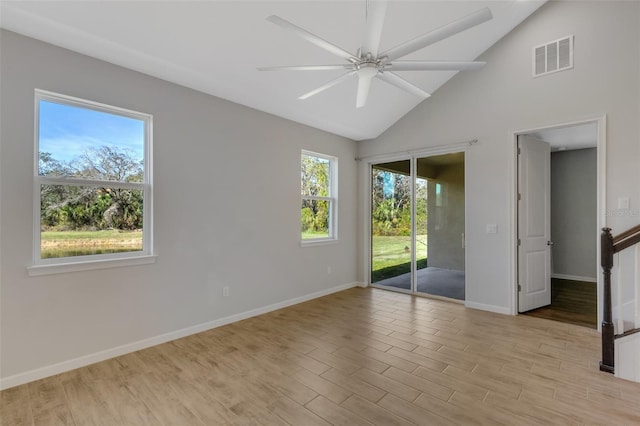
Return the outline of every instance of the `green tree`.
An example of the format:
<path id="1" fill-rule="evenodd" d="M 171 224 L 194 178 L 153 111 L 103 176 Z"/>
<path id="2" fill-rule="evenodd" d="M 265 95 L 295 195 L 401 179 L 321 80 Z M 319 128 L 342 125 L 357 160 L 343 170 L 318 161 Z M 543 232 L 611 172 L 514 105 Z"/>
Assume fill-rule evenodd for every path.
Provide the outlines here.
<path id="1" fill-rule="evenodd" d="M 79 230 L 80 229 L 105 229 L 109 228 L 133 230 L 141 228 L 143 219 L 143 202 L 142 191 L 119 188 L 87 186 L 57 185 L 41 185 L 41 223 L 47 227 Z M 80 157 L 67 164 L 55 160 L 50 153 L 40 153 L 39 173 L 48 175 L 67 176 L 95 180 L 137 182 L 143 182 L 143 162 L 136 159 L 134 153 L 128 150 L 107 146 L 103 146 L 88 150 Z"/>
<path id="2" fill-rule="evenodd" d="M 303 198 L 301 215 L 302 219 L 302 232 L 311 231 L 328 232 L 329 207 L 329 203 L 321 200 L 316 200 L 304 199 L 304 196 L 309 196 L 326 197 L 330 196 L 330 160 L 310 155 L 303 155 L 301 165 L 301 190 Z"/>
<path id="3" fill-rule="evenodd" d="M 372 214 L 372 230 L 374 235 L 391 236 L 407 236 L 411 234 L 411 181 L 410 177 L 402 174 L 379 169 L 373 169 Z"/>
<path id="4" fill-rule="evenodd" d="M 52 154 L 47 152 L 39 152 L 39 167 L 38 172 L 40 176 L 68 176 L 71 172 L 71 168 L 67 165 L 61 162 L 54 159 Z"/>
<path id="5" fill-rule="evenodd" d="M 427 190 L 428 182 L 426 179 L 418 178 L 416 180 L 416 231 L 418 235 L 425 235 L 427 232 L 428 210 L 427 209 Z"/>
<path id="6" fill-rule="evenodd" d="M 127 149 L 109 146 L 101 146 L 96 148 L 92 148 L 85 151 L 80 158 L 73 163 L 76 177 L 86 178 L 98 180 L 130 182 L 142 182 L 143 174 L 143 161 L 135 159 L 133 152 Z"/>

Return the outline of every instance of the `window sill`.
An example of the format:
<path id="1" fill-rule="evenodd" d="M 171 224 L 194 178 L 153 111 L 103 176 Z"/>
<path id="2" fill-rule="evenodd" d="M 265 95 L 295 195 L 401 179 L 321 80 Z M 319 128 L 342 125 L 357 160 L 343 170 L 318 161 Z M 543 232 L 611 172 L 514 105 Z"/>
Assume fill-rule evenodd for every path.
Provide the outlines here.
<path id="1" fill-rule="evenodd" d="M 155 263 L 157 255 L 145 255 L 128 258 L 110 259 L 95 260 L 78 262 L 61 263 L 51 264 L 33 265 L 27 267 L 27 272 L 29 276 L 38 276 L 74 272 L 112 268 L 130 266 L 134 266 Z"/>
<path id="2" fill-rule="evenodd" d="M 306 247 L 319 246 L 326 245 L 337 244 L 339 240 L 338 239 L 330 238 L 326 238 L 328 239 L 306 240 L 302 240 L 300 243 L 301 247 Z"/>

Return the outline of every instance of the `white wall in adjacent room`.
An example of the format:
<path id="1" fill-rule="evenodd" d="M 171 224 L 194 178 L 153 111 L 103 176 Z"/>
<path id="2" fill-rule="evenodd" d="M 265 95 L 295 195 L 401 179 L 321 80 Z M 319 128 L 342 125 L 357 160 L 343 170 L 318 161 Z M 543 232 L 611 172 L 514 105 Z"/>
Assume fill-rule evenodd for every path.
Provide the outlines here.
<path id="1" fill-rule="evenodd" d="M 551 238 L 554 244 L 552 248 L 552 274 L 588 278 L 595 281 L 598 273 L 596 244 L 597 210 L 597 152 L 595 148 L 551 152 Z"/>

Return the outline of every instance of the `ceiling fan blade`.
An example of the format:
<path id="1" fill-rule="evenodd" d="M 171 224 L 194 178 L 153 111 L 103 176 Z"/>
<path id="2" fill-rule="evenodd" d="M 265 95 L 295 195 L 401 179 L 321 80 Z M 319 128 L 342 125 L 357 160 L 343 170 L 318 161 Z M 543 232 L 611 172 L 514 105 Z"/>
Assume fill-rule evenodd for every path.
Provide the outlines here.
<path id="1" fill-rule="evenodd" d="M 361 49 L 361 56 L 365 56 L 369 52 L 373 58 L 377 57 L 381 37 L 387 8 L 387 0 L 367 0 L 367 13 L 364 40 Z"/>
<path id="2" fill-rule="evenodd" d="M 343 49 L 325 40 L 290 22 L 276 15 L 272 15 L 266 18 L 269 21 L 291 32 L 325 50 L 337 56 L 353 62 L 358 60 L 356 57 Z"/>
<path id="3" fill-rule="evenodd" d="M 491 12 L 488 8 L 483 8 L 467 16 L 452 22 L 432 31 L 417 37 L 388 50 L 379 55 L 379 57 L 387 57 L 387 61 L 391 61 L 407 55 L 432 44 L 487 21 L 493 18 Z"/>
<path id="4" fill-rule="evenodd" d="M 487 62 L 473 61 L 396 61 L 385 66 L 385 68 L 395 71 L 457 71 L 476 70 L 482 68 Z"/>
<path id="5" fill-rule="evenodd" d="M 262 71 L 275 71 L 279 70 L 292 71 L 319 71 L 334 70 L 353 69 L 353 65 L 349 64 L 344 64 L 340 65 L 313 65 L 291 66 L 284 66 L 262 67 L 258 67 L 257 70 Z"/>
<path id="6" fill-rule="evenodd" d="M 322 92 L 338 84 L 347 79 L 356 72 L 352 71 L 337 78 L 311 91 L 300 96 L 298 99 L 303 100 Z"/>
<path id="7" fill-rule="evenodd" d="M 418 97 L 422 99 L 428 98 L 431 95 L 394 73 L 387 71 L 378 74 L 378 77 L 384 81 L 405 91 Z"/>
<path id="8" fill-rule="evenodd" d="M 368 74 L 364 75 L 362 74 L 358 74 L 358 83 L 356 104 L 356 108 L 360 108 L 366 105 L 371 86 L 372 81 L 376 74 Z"/>

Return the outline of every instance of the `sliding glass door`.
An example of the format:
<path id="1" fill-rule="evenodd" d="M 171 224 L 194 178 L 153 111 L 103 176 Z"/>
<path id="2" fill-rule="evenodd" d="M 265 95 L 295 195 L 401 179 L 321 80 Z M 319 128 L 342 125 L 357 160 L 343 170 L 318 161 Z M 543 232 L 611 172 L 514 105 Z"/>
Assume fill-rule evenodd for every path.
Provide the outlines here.
<path id="1" fill-rule="evenodd" d="M 411 160 L 399 161 L 372 165 L 371 232 L 371 283 L 380 286 L 412 291 L 411 267 L 412 263 L 412 199 Z"/>
<path id="2" fill-rule="evenodd" d="M 422 266 L 418 260 L 415 284 L 415 292 L 460 300 L 465 300 L 465 215 L 464 152 L 416 158 L 416 215 L 418 223 L 424 217 L 424 226 L 416 227 L 418 249 L 422 238 L 428 248 L 428 258 Z M 426 182 L 424 191 L 419 184 L 420 180 Z"/>
<path id="3" fill-rule="evenodd" d="M 416 282 L 419 283 L 418 278 L 428 266 L 427 262 L 428 256 L 428 197 L 429 183 L 427 179 L 417 175 L 415 181 L 415 223 L 416 221 L 415 232 L 416 236 L 415 241 L 416 265 Z M 417 287 L 415 291 L 420 291 Z"/>
<path id="4" fill-rule="evenodd" d="M 465 299 L 465 258 L 464 235 L 465 223 L 464 152 L 448 154 L 375 164 L 371 167 L 371 284 L 378 287 L 405 292 L 420 293 L 460 300 Z"/>

